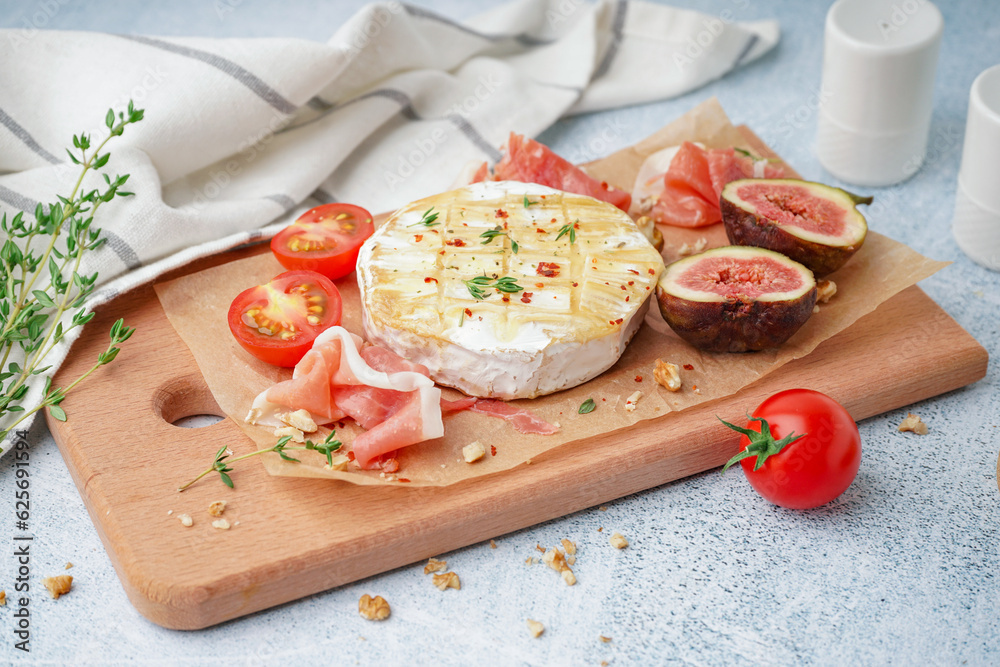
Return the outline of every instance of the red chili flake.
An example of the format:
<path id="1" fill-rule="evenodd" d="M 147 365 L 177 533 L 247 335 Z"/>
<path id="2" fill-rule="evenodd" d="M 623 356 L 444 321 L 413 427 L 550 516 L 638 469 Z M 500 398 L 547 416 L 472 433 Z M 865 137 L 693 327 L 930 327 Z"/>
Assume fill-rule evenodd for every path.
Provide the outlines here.
<path id="1" fill-rule="evenodd" d="M 609 186 L 607 182 L 603 181 L 602 180 L 601 187 L 606 190 L 609 189 Z"/>
<path id="2" fill-rule="evenodd" d="M 630 301 L 630 296 L 626 296 L 625 301 L 628 302 Z"/>
<path id="3" fill-rule="evenodd" d="M 554 223 L 558 221 L 557 220 L 555 217 L 552 217 L 550 222 Z"/>
<path id="4" fill-rule="evenodd" d="M 684 364 L 683 367 L 686 370 L 694 370 L 694 366 L 690 364 Z"/>
<path id="5" fill-rule="evenodd" d="M 640 383 L 642 382 L 643 378 L 641 375 L 637 375 L 635 378 L 635 382 Z"/>
<path id="6" fill-rule="evenodd" d="M 614 325 L 615 324 L 614 320 L 609 320 L 609 323 L 610 325 Z"/>
<path id="7" fill-rule="evenodd" d="M 619 318 L 615 320 L 616 325 L 617 324 L 621 324 L 623 322 L 623 318 Z"/>
<path id="8" fill-rule="evenodd" d="M 458 247 L 463 247 L 467 245 L 465 241 L 459 238 L 453 238 L 455 239 L 450 239 L 446 241 L 446 245 Z"/>
<path id="9" fill-rule="evenodd" d="M 620 288 L 624 291 L 628 290 L 626 289 L 628 288 L 624 285 L 621 285 Z"/>
<path id="10" fill-rule="evenodd" d="M 347 456 L 350 461 L 355 461 L 355 453 L 351 450 L 347 452 Z"/>
<path id="11" fill-rule="evenodd" d="M 439 251 L 440 256 L 441 255 L 444 255 L 446 251 L 443 249 Z"/>
<path id="12" fill-rule="evenodd" d="M 496 209 L 495 216 L 497 218 L 506 219 L 510 216 L 509 215 L 505 210 L 501 209 Z"/>
<path id="13" fill-rule="evenodd" d="M 628 284 L 630 286 L 634 285 L 634 281 L 628 281 L 627 285 Z"/>
<path id="14" fill-rule="evenodd" d="M 604 283 L 605 285 L 609 285 L 611 284 L 607 281 L 605 281 Z"/>
<path id="15" fill-rule="evenodd" d="M 495 445 L 491 445 L 491 456 L 495 456 L 497 452 Z"/>
<path id="16" fill-rule="evenodd" d="M 467 317 L 471 317 L 472 316 L 472 312 L 471 309 L 467 308 L 465 309 L 464 310 L 465 314 Z"/>
<path id="17" fill-rule="evenodd" d="M 535 284 L 536 287 L 541 289 L 542 288 L 544 287 L 544 283 L 539 282 Z"/>
<path id="18" fill-rule="evenodd" d="M 536 274 L 542 276 L 551 278 L 559 276 L 559 266 L 557 263 L 549 262 L 539 262 L 536 268 Z"/>
<path id="19" fill-rule="evenodd" d="M 543 234 L 547 232 L 544 229 L 536 227 L 536 233 Z"/>
<path id="20" fill-rule="evenodd" d="M 575 228 L 573 229 L 579 230 L 580 228 L 579 222 L 575 222 L 573 226 Z"/>
<path id="21" fill-rule="evenodd" d="M 531 303 L 531 298 L 534 294 L 531 292 L 523 292 L 521 298 L 521 302 L 526 303 Z"/>
<path id="22" fill-rule="evenodd" d="M 399 464 L 397 459 L 393 458 L 388 458 L 383 462 L 381 467 L 383 472 L 389 473 L 393 473 L 399 471 Z"/>
<path id="23" fill-rule="evenodd" d="M 411 481 L 410 479 L 404 478 L 398 478 L 397 481 L 401 483 L 410 483 Z"/>
<path id="24" fill-rule="evenodd" d="M 438 281 L 436 278 L 432 277 L 425 277 L 424 280 L 425 283 L 430 283 L 432 282 L 437 283 Z"/>
<path id="25" fill-rule="evenodd" d="M 651 288 L 648 286 L 645 287 L 646 291 L 650 291 Z"/>
<path id="26" fill-rule="evenodd" d="M 578 283 L 576 282 L 572 282 L 572 286 L 575 287 L 579 286 L 578 285 Z"/>
<path id="27" fill-rule="evenodd" d="M 602 401 L 606 402 L 607 399 L 606 398 L 602 398 Z"/>
<path id="28" fill-rule="evenodd" d="M 639 271 L 632 269 L 628 269 L 629 272 L 635 274 L 635 275 L 639 275 Z"/>
<path id="29" fill-rule="evenodd" d="M 696 391 L 698 389 L 697 385 L 692 385 L 692 391 Z"/>
<path id="30" fill-rule="evenodd" d="M 415 234 L 414 236 L 415 242 L 421 242 L 423 238 L 423 235 L 421 234 Z"/>
<path id="31" fill-rule="evenodd" d="M 505 303 L 509 303 L 510 302 L 510 298 L 509 294 L 504 294 L 502 297 L 502 301 Z"/>
<path id="32" fill-rule="evenodd" d="M 655 275 L 655 270 L 651 268 L 649 269 L 648 270 L 648 274 L 651 275 Z"/>

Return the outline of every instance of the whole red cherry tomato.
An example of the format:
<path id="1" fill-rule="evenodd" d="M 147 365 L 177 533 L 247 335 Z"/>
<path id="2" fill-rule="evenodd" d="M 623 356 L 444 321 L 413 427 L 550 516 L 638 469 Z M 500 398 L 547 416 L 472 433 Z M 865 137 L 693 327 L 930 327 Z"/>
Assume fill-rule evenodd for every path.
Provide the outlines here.
<path id="1" fill-rule="evenodd" d="M 857 426 L 844 407 L 825 394 L 807 389 L 793 389 L 780 392 L 768 398 L 754 412 L 745 429 L 723 421 L 728 427 L 743 434 L 740 443 L 741 452 L 729 461 L 722 471 L 739 461 L 750 484 L 763 498 L 779 506 L 795 509 L 809 509 L 828 503 L 842 494 L 855 479 L 861 460 L 861 440 Z"/>
<path id="2" fill-rule="evenodd" d="M 241 346 L 257 358 L 267 363 L 284 367 L 292 367 L 304 356 L 319 333 L 330 327 L 340 323 L 342 308 L 341 294 L 332 281 L 320 274 L 310 271 L 288 271 L 277 276 L 268 283 L 250 288 L 242 292 L 234 299 L 228 312 L 228 323 L 232 333 Z"/>
<path id="3" fill-rule="evenodd" d="M 372 216 L 368 211 L 360 207 L 343 203 L 332 203 L 316 207 L 306 212 L 293 223 L 273 237 L 270 246 L 277 260 L 287 269 L 315 271 L 333 280 L 343 277 L 354 271 L 361 245 L 374 231 Z"/>

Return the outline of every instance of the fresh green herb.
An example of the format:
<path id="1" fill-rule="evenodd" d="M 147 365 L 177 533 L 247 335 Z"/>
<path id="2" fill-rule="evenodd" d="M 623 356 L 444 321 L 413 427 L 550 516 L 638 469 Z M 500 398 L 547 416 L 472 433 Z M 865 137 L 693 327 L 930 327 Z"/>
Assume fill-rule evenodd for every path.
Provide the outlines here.
<path id="1" fill-rule="evenodd" d="M 465 309 L 462 309 L 460 315 L 459 323 L 458 326 L 461 327 L 464 325 L 465 313 Z"/>
<path id="2" fill-rule="evenodd" d="M 484 239 L 480 244 L 489 244 L 492 240 L 498 236 L 507 236 L 510 240 L 512 250 L 514 254 L 517 254 L 519 250 L 519 246 L 502 227 L 498 225 L 498 226 L 490 230 L 485 231 L 479 236 Z"/>
<path id="3" fill-rule="evenodd" d="M 734 151 L 751 159 L 755 162 L 764 161 L 770 163 L 777 163 L 781 161 L 780 159 L 776 158 L 764 158 L 755 154 L 748 150 L 738 147 L 734 147 Z"/>
<path id="4" fill-rule="evenodd" d="M 439 216 L 438 212 L 434 212 L 434 207 L 432 207 L 423 213 L 421 220 L 408 226 L 422 225 L 428 228 L 440 224 L 437 220 Z"/>
<path id="5" fill-rule="evenodd" d="M 529 208 L 529 207 L 538 203 L 538 202 L 534 201 L 530 201 L 527 196 L 526 194 L 523 199 L 523 204 L 525 208 Z"/>
<path id="6" fill-rule="evenodd" d="M 582 403 L 578 410 L 578 414 L 587 414 L 593 412 L 596 408 L 596 404 L 593 398 L 589 398 L 584 402 Z"/>
<path id="7" fill-rule="evenodd" d="M 565 235 L 567 234 L 569 235 L 570 243 L 575 243 L 576 239 L 576 235 L 575 226 L 578 222 L 577 220 L 573 223 L 568 223 L 563 225 L 560 229 L 557 235 L 556 239 L 557 241 Z"/>
<path id="8" fill-rule="evenodd" d="M 331 431 L 321 443 L 317 444 L 307 439 L 303 446 L 288 446 L 292 436 L 284 436 L 278 440 L 274 446 L 234 458 L 229 460 L 231 453 L 226 446 L 221 447 L 216 454 L 212 465 L 206 470 L 189 482 L 179 487 L 177 491 L 182 492 L 213 471 L 218 473 L 222 482 L 231 489 L 235 487 L 229 474 L 232 470 L 229 464 L 244 460 L 262 454 L 272 452 L 277 453 L 283 460 L 298 463 L 299 460 L 284 453 L 289 450 L 316 451 L 327 456 L 327 465 L 332 467 L 332 455 L 342 447 L 342 443 L 334 438 L 336 431 Z"/>
<path id="9" fill-rule="evenodd" d="M 797 436 L 792 432 L 781 440 L 775 440 L 771 433 L 768 421 L 762 418 L 754 417 L 747 414 L 748 420 L 760 422 L 761 428 L 759 432 L 734 425 L 717 417 L 727 427 L 748 437 L 751 443 L 742 451 L 733 457 L 723 466 L 721 473 L 725 473 L 728 468 L 745 458 L 757 456 L 753 470 L 758 470 L 764 463 L 769 456 L 776 454 L 788 445 L 805 436 L 804 434 Z"/>
<path id="10" fill-rule="evenodd" d="M 89 322 L 95 314 L 87 311 L 83 304 L 94 289 L 98 274 L 85 275 L 80 273 L 83 255 L 102 246 L 106 240 L 93 224 L 98 208 L 116 198 L 133 195 L 121 189 L 130 175 L 117 175 L 113 178 L 101 172 L 107 189 L 82 190 L 84 178 L 89 171 L 99 171 L 109 163 L 110 152 L 100 153 L 112 138 L 122 135 L 125 127 L 142 120 L 144 112 L 129 102 L 127 111 L 116 114 L 110 108 L 105 118 L 108 134 L 91 152 L 91 138 L 88 134 L 73 135 L 73 144 L 78 153 L 67 149 L 71 162 L 83 168 L 68 198 L 57 195 L 58 201 L 45 206 L 39 203 L 34 212 L 34 222 L 27 222 L 20 211 L 9 220 L 5 213 L 0 219 L 4 240 L 0 253 L 0 443 L 24 420 L 45 407 L 56 420 L 66 421 L 66 413 L 60 405 L 66 394 L 100 367 L 113 362 L 119 351 L 117 345 L 127 340 L 135 330 L 118 321 L 110 328 L 111 343 L 89 370 L 64 388 L 51 388 L 51 378 L 46 378 L 40 404 L 30 410 L 19 404 L 28 392 L 30 379 L 49 370 L 50 366 L 41 366 L 41 362 L 72 330 Z M 68 311 L 74 311 L 68 322 L 63 321 Z M 38 242 L 45 248 L 33 247 Z"/>
<path id="11" fill-rule="evenodd" d="M 464 281 L 471 295 L 478 300 L 483 300 L 489 296 L 488 289 L 494 289 L 498 292 L 507 293 L 516 293 L 522 291 L 524 288 L 517 284 L 515 278 L 507 276 L 495 279 L 489 277 L 485 275 L 481 275 L 468 280 Z"/>

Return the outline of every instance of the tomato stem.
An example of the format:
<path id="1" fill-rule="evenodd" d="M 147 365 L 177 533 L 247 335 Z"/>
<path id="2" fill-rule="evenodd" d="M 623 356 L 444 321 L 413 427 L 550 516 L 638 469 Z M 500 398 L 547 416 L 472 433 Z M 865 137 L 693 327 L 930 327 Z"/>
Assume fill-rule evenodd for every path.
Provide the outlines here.
<path id="1" fill-rule="evenodd" d="M 776 440 L 771 433 L 769 424 L 766 419 L 747 415 L 748 420 L 760 422 L 761 427 L 760 432 L 735 425 L 717 417 L 727 427 L 748 437 L 751 443 L 742 451 L 733 457 L 724 465 L 720 474 L 724 474 L 727 469 L 736 463 L 752 456 L 757 457 L 753 470 L 757 471 L 762 467 L 767 458 L 778 453 L 788 445 L 805 436 L 806 434 L 795 436 L 794 431 L 780 440 Z"/>

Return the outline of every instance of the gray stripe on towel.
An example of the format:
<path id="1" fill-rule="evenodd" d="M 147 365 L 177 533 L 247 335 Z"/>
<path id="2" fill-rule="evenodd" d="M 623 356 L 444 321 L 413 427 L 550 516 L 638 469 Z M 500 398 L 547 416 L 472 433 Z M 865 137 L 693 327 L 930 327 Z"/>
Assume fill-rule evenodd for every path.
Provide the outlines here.
<path id="1" fill-rule="evenodd" d="M 34 152 L 51 164 L 59 164 L 60 160 L 50 153 L 35 140 L 27 131 L 0 107 L 0 123 L 6 127 L 19 139 Z"/>

